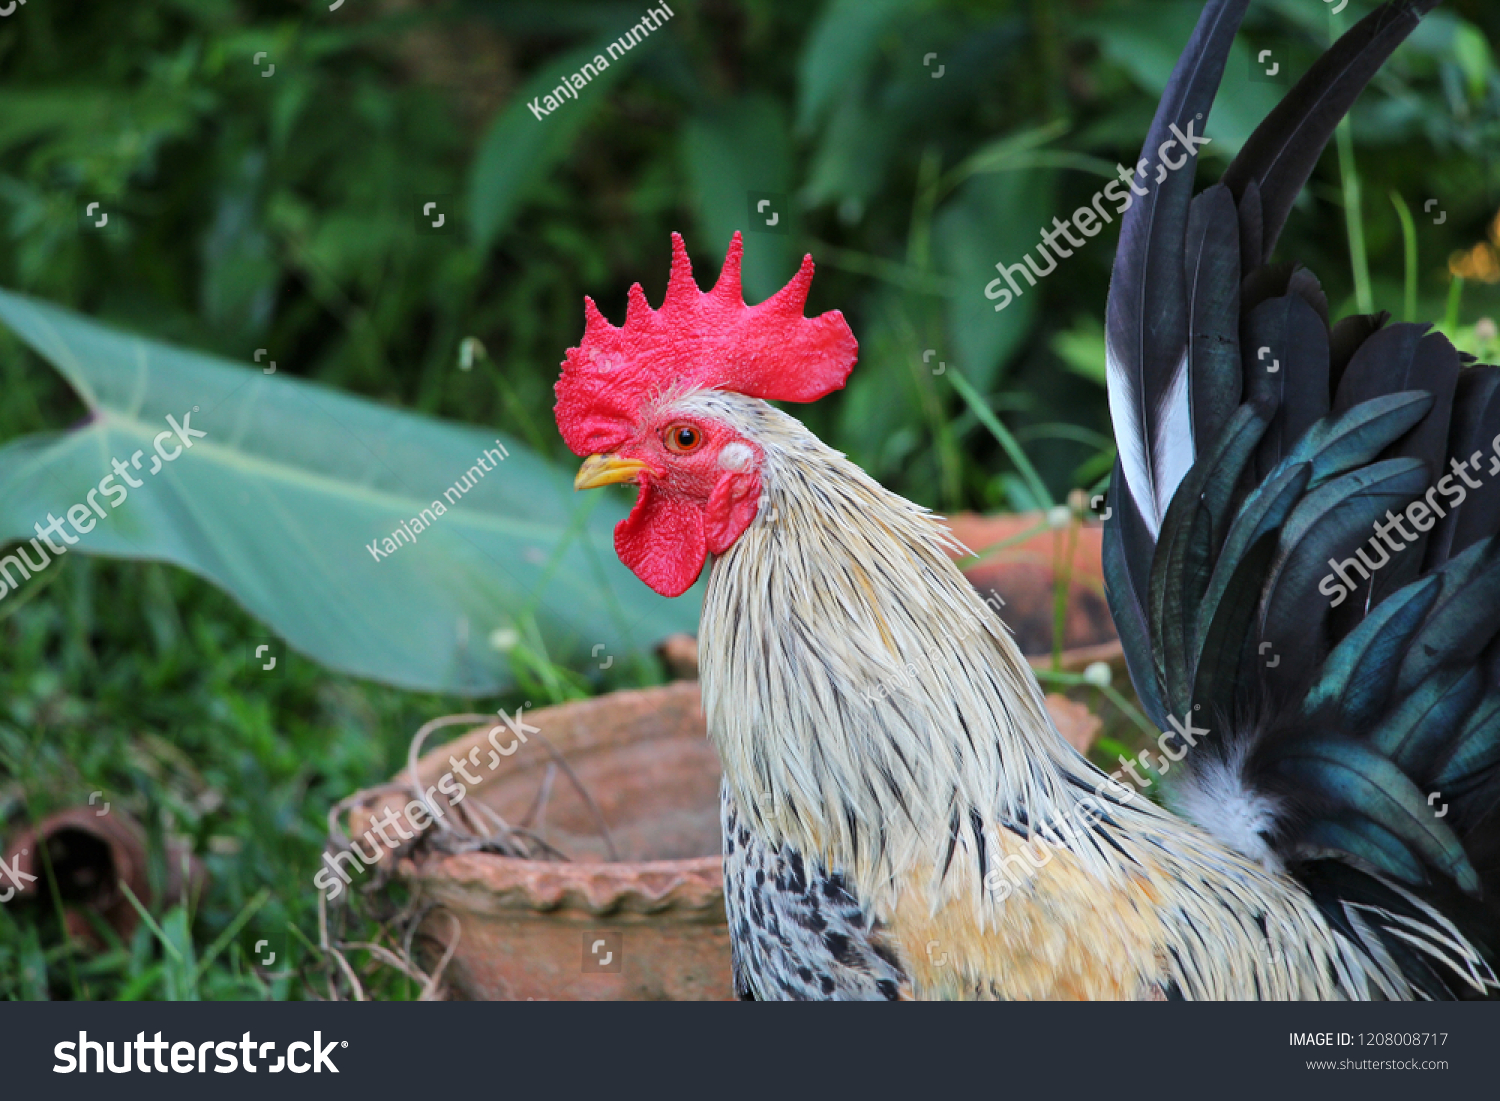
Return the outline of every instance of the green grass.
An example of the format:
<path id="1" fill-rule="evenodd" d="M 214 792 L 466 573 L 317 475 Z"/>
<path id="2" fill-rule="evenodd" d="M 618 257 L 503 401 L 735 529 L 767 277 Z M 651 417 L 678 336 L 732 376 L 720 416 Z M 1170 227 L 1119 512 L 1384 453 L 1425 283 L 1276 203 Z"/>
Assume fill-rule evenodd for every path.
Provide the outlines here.
<path id="1" fill-rule="evenodd" d="M 208 885 L 201 895 L 170 907 L 139 904 L 144 918 L 127 944 L 97 918 L 91 922 L 95 946 L 63 937 L 58 896 L 47 876 L 39 900 L 0 904 L 0 998 L 181 999 L 326 997 L 329 962 L 319 950 L 318 892 L 312 882 L 322 852 L 329 806 L 360 788 L 382 782 L 404 765 L 411 734 L 433 715 L 579 695 L 579 678 L 536 659 L 517 699 L 474 701 L 397 691 L 329 673 L 291 653 L 269 674 L 247 659 L 251 641 L 265 630 L 212 586 L 175 568 L 67 556 L 52 566 L 16 601 L 0 602 L 0 812 L 7 834 L 65 808 L 85 806 L 98 790 L 114 812 L 132 814 L 147 830 L 153 893 L 167 880 L 167 838 L 183 838 L 207 867 Z M 370 997 L 414 997 L 415 983 L 358 951 L 349 958 Z M 354 913 L 344 940 L 375 941 L 380 933 L 373 918 Z M 252 950 L 263 939 L 276 954 L 274 966 L 260 967 Z"/>

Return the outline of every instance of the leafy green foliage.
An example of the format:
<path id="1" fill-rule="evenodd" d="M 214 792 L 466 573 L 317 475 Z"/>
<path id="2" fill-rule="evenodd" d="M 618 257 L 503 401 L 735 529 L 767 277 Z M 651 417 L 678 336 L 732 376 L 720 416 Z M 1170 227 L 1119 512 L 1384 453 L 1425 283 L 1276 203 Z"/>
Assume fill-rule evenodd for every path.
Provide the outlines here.
<path id="1" fill-rule="evenodd" d="M 76 544 L 80 552 L 172 562 L 216 582 L 289 644 L 330 668 L 409 688 L 484 694 L 509 684 L 505 645 L 491 644 L 535 619 L 550 650 L 573 665 L 598 645 L 624 657 L 696 622 L 689 602 L 673 604 L 642 588 L 610 552 L 612 527 L 626 512 L 616 502 L 574 497 L 568 478 L 510 439 L 441 423 L 314 386 L 118 334 L 51 307 L 0 291 L 0 320 L 59 368 L 90 409 L 88 423 L 58 437 L 22 437 L 0 449 L 0 539 L 24 541 L 38 531 Z M 71 517 L 80 536 L 38 524 L 55 510 Z"/>

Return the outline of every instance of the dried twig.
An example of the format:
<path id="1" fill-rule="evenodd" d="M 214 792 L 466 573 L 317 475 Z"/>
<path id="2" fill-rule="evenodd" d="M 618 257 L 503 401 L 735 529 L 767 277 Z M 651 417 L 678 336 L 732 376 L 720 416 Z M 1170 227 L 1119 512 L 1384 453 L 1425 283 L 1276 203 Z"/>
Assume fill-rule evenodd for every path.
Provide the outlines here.
<path id="1" fill-rule="evenodd" d="M 545 747 L 555 762 L 567 776 L 585 803 L 606 846 L 611 861 L 619 861 L 619 856 L 601 812 L 596 802 L 561 753 L 553 746 L 551 742 L 538 732 L 534 738 Z"/>
<path id="2" fill-rule="evenodd" d="M 488 715 L 465 713 L 439 717 L 428 722 L 421 727 L 410 743 L 408 757 L 408 773 L 414 797 L 421 802 L 431 818 L 446 832 L 452 829 L 431 803 L 422 789 L 417 770 L 421 746 L 432 732 L 448 726 L 463 724 L 476 724 L 491 721 Z"/>
<path id="3" fill-rule="evenodd" d="M 398 970 L 423 987 L 429 982 L 429 976 L 413 964 L 409 959 L 382 945 L 372 942 L 348 942 L 343 946 L 349 950 L 363 950 L 369 952 L 378 960 Z"/>
<path id="4" fill-rule="evenodd" d="M 330 946 L 329 951 L 350 983 L 356 1001 L 366 1001 L 362 986 L 352 968 L 338 946 Z"/>
<path id="5" fill-rule="evenodd" d="M 539 830 L 545 820 L 545 813 L 557 771 L 556 761 L 548 762 L 547 769 L 532 804 L 521 820 L 521 826 L 528 827 L 536 823 Z"/>
<path id="6" fill-rule="evenodd" d="M 434 969 L 427 985 L 423 990 L 418 1000 L 423 1001 L 433 1000 L 441 978 L 457 949 L 461 936 L 461 924 L 458 918 L 450 911 L 444 911 L 453 923 L 453 932 L 452 937 L 437 965 Z"/>

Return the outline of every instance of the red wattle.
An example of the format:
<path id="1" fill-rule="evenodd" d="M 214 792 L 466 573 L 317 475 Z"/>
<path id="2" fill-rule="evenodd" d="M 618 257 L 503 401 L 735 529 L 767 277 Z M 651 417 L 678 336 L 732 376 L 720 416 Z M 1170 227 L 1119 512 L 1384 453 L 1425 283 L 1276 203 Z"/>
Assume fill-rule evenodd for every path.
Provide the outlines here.
<path id="1" fill-rule="evenodd" d="M 755 518 L 759 510 L 760 484 L 758 475 L 752 472 L 727 474 L 718 481 L 705 509 L 705 532 L 707 549 L 717 555 L 727 551 Z"/>
<path id="2" fill-rule="evenodd" d="M 637 500 L 629 516 L 615 527 L 615 547 L 620 560 L 651 588 L 664 596 L 677 597 L 691 587 L 701 572 L 708 553 L 721 554 L 727 551 L 755 518 L 759 510 L 760 480 L 754 472 L 725 473 L 717 482 L 705 508 L 665 492 L 649 482 L 642 482 Z"/>
<path id="3" fill-rule="evenodd" d="M 699 508 L 681 499 L 666 494 L 648 482 L 642 483 L 637 501 L 629 516 L 615 527 L 615 547 L 620 560 L 653 590 L 666 597 L 677 597 L 691 587 L 701 572 L 708 552 L 703 517 Z"/>

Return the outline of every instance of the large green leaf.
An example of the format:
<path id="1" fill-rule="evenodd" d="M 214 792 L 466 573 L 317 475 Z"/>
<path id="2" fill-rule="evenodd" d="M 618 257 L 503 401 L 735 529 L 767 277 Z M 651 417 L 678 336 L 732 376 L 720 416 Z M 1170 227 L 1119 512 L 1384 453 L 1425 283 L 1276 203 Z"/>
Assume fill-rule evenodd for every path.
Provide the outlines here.
<path id="1" fill-rule="evenodd" d="M 853 202 L 853 209 L 861 211 L 880 190 L 887 166 L 902 136 L 889 118 L 874 110 L 857 93 L 840 97 L 820 138 L 813 150 L 799 200 L 810 209 L 831 201 Z"/>
<path id="2" fill-rule="evenodd" d="M 693 630 L 701 592 L 670 602 L 656 596 L 622 567 L 612 551 L 611 525 L 624 514 L 618 499 L 573 494 L 569 478 L 503 434 L 417 416 L 301 381 L 128 335 L 23 296 L 0 292 L 0 319 L 66 377 L 91 412 L 87 421 L 65 432 L 24 437 L 0 447 L 0 544 L 29 538 L 80 503 L 79 529 L 87 525 L 88 500 L 119 459 L 140 486 L 117 498 L 121 477 L 92 496 L 105 516 L 77 540 L 81 553 L 171 562 L 199 574 L 229 592 L 290 645 L 331 668 L 414 689 L 486 695 L 510 683 L 502 639 L 524 633 L 533 620 L 551 656 L 604 665 L 678 630 Z M 180 445 L 166 418 L 206 434 L 165 464 L 154 457 L 159 432 L 166 455 Z M 382 541 L 404 523 L 417 533 L 388 554 Z M 486 472 L 478 461 L 486 447 L 506 454 Z M 435 522 L 418 531 L 426 507 Z"/>

